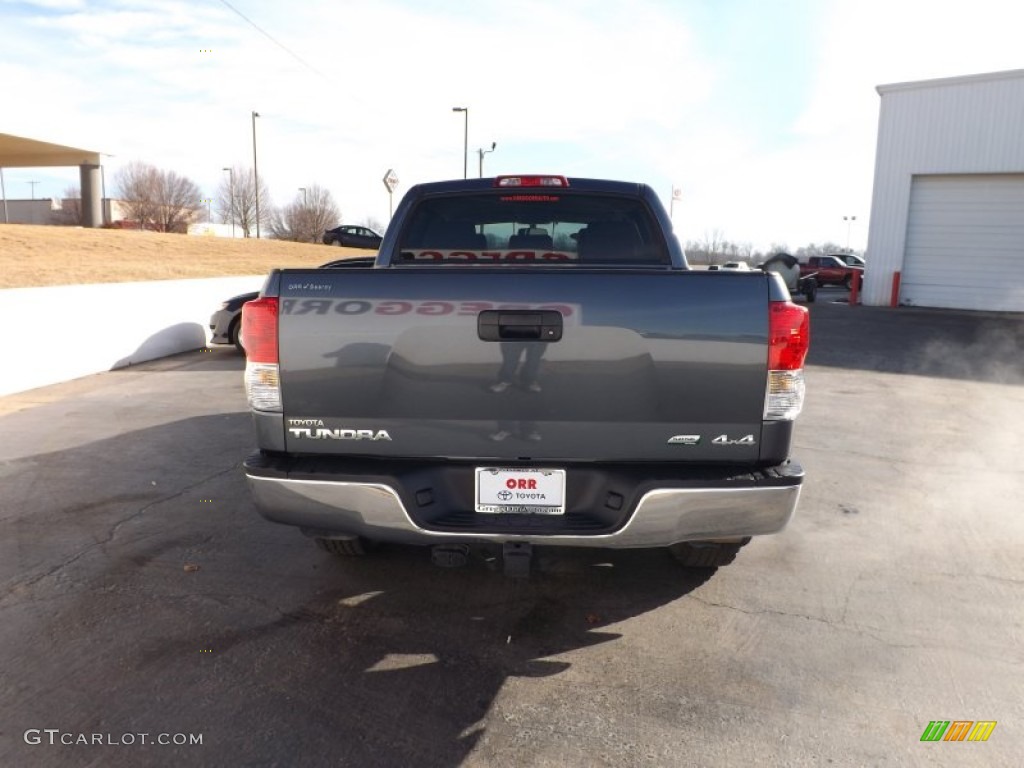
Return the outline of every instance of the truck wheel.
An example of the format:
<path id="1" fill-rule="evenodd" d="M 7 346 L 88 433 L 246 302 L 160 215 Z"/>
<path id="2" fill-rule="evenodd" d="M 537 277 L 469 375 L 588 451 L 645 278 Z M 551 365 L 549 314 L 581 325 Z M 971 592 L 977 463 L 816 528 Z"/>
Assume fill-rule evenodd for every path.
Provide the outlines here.
<path id="1" fill-rule="evenodd" d="M 814 303 L 816 299 L 817 287 L 817 281 L 811 279 L 806 286 L 804 293 L 807 303 Z"/>
<path id="2" fill-rule="evenodd" d="M 850 290 L 852 285 L 852 275 L 846 275 L 843 279 L 843 285 L 846 290 Z"/>
<path id="3" fill-rule="evenodd" d="M 338 556 L 347 557 L 352 557 L 363 556 L 373 549 L 373 545 L 366 539 L 360 537 L 356 537 L 349 539 L 329 539 L 317 537 L 315 540 L 316 544 L 319 548 Z"/>
<path id="4" fill-rule="evenodd" d="M 748 543 L 751 538 L 748 537 L 739 542 L 730 544 L 724 544 L 709 542 L 687 542 L 670 545 L 669 550 L 672 555 L 683 567 L 692 568 L 716 568 L 732 563 L 741 547 Z"/>

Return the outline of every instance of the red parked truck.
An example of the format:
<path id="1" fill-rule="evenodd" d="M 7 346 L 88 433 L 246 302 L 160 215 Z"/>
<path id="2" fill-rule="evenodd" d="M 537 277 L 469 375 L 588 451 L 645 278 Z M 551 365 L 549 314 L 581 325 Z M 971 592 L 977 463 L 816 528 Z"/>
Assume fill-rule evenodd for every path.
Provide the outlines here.
<path id="1" fill-rule="evenodd" d="M 855 276 L 859 276 L 862 281 L 864 269 L 860 267 L 850 266 L 837 256 L 830 255 L 826 256 L 813 256 L 800 263 L 800 277 L 816 276 L 818 286 L 827 285 L 841 285 L 849 289 Z"/>

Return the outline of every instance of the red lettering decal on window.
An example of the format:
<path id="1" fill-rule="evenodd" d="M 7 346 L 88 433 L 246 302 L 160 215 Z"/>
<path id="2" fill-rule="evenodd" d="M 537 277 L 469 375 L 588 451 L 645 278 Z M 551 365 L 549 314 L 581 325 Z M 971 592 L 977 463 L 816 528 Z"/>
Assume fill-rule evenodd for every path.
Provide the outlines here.
<path id="1" fill-rule="evenodd" d="M 401 315 L 409 312 L 414 308 L 411 303 L 403 301 L 383 301 L 378 304 L 375 310 L 376 314 L 385 315 Z"/>
<path id="2" fill-rule="evenodd" d="M 557 311 L 565 317 L 573 316 L 573 307 L 566 305 L 559 305 L 552 304 L 548 305 L 541 305 L 536 308 L 541 309 Z"/>
<path id="3" fill-rule="evenodd" d="M 463 316 L 468 315 L 475 315 L 479 313 L 493 308 L 493 304 L 489 302 L 461 302 L 458 314 Z"/>
<path id="4" fill-rule="evenodd" d="M 439 301 L 429 301 L 422 303 L 420 307 L 416 309 L 416 314 L 423 315 L 445 315 L 450 314 L 454 311 L 454 307 L 451 303 Z"/>

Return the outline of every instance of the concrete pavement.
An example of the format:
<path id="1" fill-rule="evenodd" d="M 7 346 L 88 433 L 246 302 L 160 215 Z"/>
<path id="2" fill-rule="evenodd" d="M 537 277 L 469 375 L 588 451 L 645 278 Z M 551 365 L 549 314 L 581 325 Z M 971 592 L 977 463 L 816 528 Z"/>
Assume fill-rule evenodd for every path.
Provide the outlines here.
<path id="1" fill-rule="evenodd" d="M 296 532 L 262 521 L 249 501 L 239 464 L 253 444 L 241 384 L 242 359 L 229 349 L 192 353 L 0 399 L 0 766 L 253 765 L 450 766 L 1017 765 L 1024 748 L 1024 600 L 1024 519 L 1021 514 L 1024 390 L 1017 318 L 848 307 L 821 301 L 812 307 L 814 326 L 807 407 L 797 429 L 795 453 L 809 472 L 797 517 L 784 533 L 752 542 L 727 569 L 687 574 L 661 552 L 546 551 L 533 581 L 511 582 L 484 558 L 453 572 L 431 567 L 426 551 L 392 546 L 364 560 L 344 562 L 319 551 Z M 985 743 L 921 743 L 920 736 L 932 720 L 993 720 L 999 723 Z"/>

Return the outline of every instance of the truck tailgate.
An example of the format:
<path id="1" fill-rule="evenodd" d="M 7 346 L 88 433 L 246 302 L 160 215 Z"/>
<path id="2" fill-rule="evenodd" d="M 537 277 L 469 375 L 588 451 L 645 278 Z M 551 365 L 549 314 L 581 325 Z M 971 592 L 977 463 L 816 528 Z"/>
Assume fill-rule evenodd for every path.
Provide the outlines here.
<path id="1" fill-rule="evenodd" d="M 767 373 L 769 289 L 766 276 L 661 270 L 410 267 L 397 269 L 287 270 L 278 273 L 280 362 L 286 448 L 292 453 L 488 460 L 757 462 Z"/>

